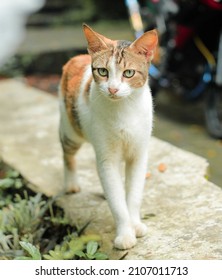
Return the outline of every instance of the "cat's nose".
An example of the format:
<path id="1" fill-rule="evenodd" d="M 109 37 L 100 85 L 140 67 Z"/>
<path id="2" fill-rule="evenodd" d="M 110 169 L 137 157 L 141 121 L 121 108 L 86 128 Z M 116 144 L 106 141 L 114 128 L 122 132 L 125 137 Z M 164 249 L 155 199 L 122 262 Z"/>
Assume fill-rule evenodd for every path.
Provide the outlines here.
<path id="1" fill-rule="evenodd" d="M 119 89 L 115 88 L 111 88 L 109 87 L 108 89 L 111 94 L 116 94 L 117 93 Z"/>

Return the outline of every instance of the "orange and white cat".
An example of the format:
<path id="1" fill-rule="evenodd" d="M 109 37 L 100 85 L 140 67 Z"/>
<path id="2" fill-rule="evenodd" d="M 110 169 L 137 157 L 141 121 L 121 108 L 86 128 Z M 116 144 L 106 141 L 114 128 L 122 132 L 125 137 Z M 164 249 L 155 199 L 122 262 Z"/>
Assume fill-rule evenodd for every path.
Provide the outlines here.
<path id="1" fill-rule="evenodd" d="M 64 156 L 64 184 L 67 192 L 76 192 L 80 191 L 76 173 L 75 154 L 85 140 L 93 145 L 95 152 L 98 172 L 104 192 L 116 224 L 117 231 L 114 243 L 115 248 L 126 249 L 133 247 L 136 243 L 136 237 L 144 236 L 147 231 L 147 226 L 140 221 L 140 209 L 147 167 L 148 155 L 148 145 L 152 129 L 153 110 L 150 89 L 148 85 L 148 68 L 153 56 L 158 41 L 156 31 L 148 31 L 132 43 L 127 41 L 111 40 L 96 32 L 87 25 L 83 25 L 84 34 L 88 42 L 88 49 L 89 55 L 80 55 L 73 58 L 64 66 L 60 92 L 60 108 L 61 112 L 60 129 L 60 135 Z M 120 164 L 123 160 L 125 164 L 125 180 L 122 180 Z"/>

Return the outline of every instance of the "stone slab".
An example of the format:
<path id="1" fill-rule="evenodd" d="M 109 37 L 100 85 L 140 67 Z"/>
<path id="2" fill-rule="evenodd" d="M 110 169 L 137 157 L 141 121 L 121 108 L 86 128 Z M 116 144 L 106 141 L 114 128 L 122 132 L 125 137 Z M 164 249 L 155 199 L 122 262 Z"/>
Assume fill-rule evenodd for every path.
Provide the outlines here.
<path id="1" fill-rule="evenodd" d="M 124 259 L 222 259 L 222 189 L 204 179 L 209 165 L 205 159 L 188 152 L 186 152 L 156 138 L 152 138 L 150 149 L 150 164 L 148 170 L 152 173 L 146 183 L 141 213 L 144 221 L 149 228 L 148 236 L 138 239 L 137 245 L 127 252 L 114 249 L 112 242 L 115 231 L 113 221 L 101 188 L 95 168 L 95 157 L 92 147 L 88 144 L 83 145 L 78 154 L 78 170 L 82 189 L 81 193 L 60 196 L 58 202 L 64 209 L 67 215 L 71 218 L 72 222 L 80 227 L 90 222 L 85 232 L 101 234 L 102 240 L 102 250 L 107 252 L 111 259 L 118 259 L 127 253 Z M 20 171 L 23 176 L 35 186 L 35 191 L 39 191 L 49 195 L 53 195 L 62 191 L 62 159 L 61 149 L 58 138 L 58 128 L 59 114 L 57 98 L 51 96 L 45 93 L 27 86 L 20 82 L 13 80 L 0 81 L 0 156 L 4 161 Z M 167 166 L 165 172 L 160 172 L 157 167 L 161 162 Z"/>

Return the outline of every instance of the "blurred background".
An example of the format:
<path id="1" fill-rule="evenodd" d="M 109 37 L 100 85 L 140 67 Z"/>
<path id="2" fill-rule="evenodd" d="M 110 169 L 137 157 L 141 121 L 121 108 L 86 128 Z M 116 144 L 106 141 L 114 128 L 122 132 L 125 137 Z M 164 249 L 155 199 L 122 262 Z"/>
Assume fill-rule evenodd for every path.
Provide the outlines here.
<path id="1" fill-rule="evenodd" d="M 70 57 L 80 53 L 86 53 L 86 43 L 82 31 L 82 23 L 84 22 L 90 25 L 97 31 L 112 39 L 119 39 L 134 40 L 139 33 L 141 28 L 148 29 L 155 27 L 162 28 L 163 15 L 169 25 L 165 26 L 167 30 L 159 30 L 163 39 L 161 44 L 167 46 L 164 50 L 174 54 L 163 62 L 157 56 L 156 61 L 157 68 L 165 74 L 150 79 L 154 94 L 155 113 L 154 136 L 169 142 L 181 148 L 199 155 L 207 159 L 210 163 L 209 180 L 222 187 L 222 174 L 220 166 L 222 157 L 222 142 L 221 137 L 215 137 L 206 130 L 206 118 L 204 109 L 205 99 L 196 97 L 191 100 L 184 97 L 178 89 L 183 88 L 179 86 L 173 88 L 166 86 L 166 79 L 169 83 L 170 78 L 165 76 L 166 70 L 174 72 L 168 67 L 179 63 L 181 70 L 185 66 L 181 57 L 181 53 L 171 51 L 176 43 L 172 39 L 172 33 L 168 32 L 168 27 L 175 31 L 175 23 L 178 17 L 184 19 L 184 15 L 178 13 L 177 6 L 171 5 L 163 9 L 163 1 L 139 1 L 140 7 L 138 19 L 138 7 L 134 1 L 114 0 L 110 1 L 98 0 L 46 0 L 42 8 L 30 15 L 27 19 L 25 36 L 13 55 L 0 67 L 0 79 L 13 78 L 18 79 L 29 85 L 43 90 L 50 94 L 56 96 L 61 73 L 62 67 Z M 188 12 L 193 18 L 204 11 L 203 4 L 197 7 L 197 1 L 180 1 L 189 3 Z M 191 72 L 196 67 L 198 73 L 204 71 L 201 62 L 192 60 L 191 49 L 185 48 L 190 51 L 189 56 L 185 60 L 190 67 L 191 76 L 195 75 Z M 177 85 L 179 81 L 174 75 L 172 82 Z M 220 13 L 220 20 L 215 24 L 219 27 L 222 17 Z M 172 61 L 172 57 L 178 57 L 178 61 Z M 167 63 L 168 66 L 161 70 L 162 65 Z M 189 30 L 182 34 L 185 38 Z M 141 27 L 140 16 L 144 25 Z M 210 73 L 206 69 L 205 76 Z M 191 80 L 185 80 L 190 85 Z M 206 53 L 206 60 L 210 59 Z M 204 24 L 198 21 L 198 25 Z M 167 3 L 175 1 L 164 1 Z M 155 6 L 159 2 L 160 6 Z"/>

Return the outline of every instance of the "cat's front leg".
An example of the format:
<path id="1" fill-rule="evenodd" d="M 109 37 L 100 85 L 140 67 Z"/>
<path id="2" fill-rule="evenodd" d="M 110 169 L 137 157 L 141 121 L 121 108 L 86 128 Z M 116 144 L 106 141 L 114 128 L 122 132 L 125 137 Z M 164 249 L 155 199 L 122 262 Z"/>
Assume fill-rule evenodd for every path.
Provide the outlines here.
<path id="1" fill-rule="evenodd" d="M 121 176 L 119 160 L 109 159 L 104 159 L 97 157 L 97 166 L 99 175 L 104 191 L 105 195 L 114 218 L 117 230 L 116 237 L 114 241 L 114 246 L 119 249 L 128 249 L 132 247 L 136 244 L 136 240 L 135 231 L 131 224 L 131 221 L 128 210 L 125 197 L 125 191 Z"/>
<path id="2" fill-rule="evenodd" d="M 137 154 L 132 160 L 132 158 L 126 162 L 126 181 L 127 201 L 128 209 L 131 219 L 131 221 L 134 227 L 135 231 L 137 237 L 141 237 L 145 235 L 147 232 L 147 226 L 143 223 L 141 222 L 140 213 L 140 209 L 142 200 L 143 192 L 145 181 L 145 177 L 147 166 L 147 152 L 145 148 L 141 154 Z"/>

